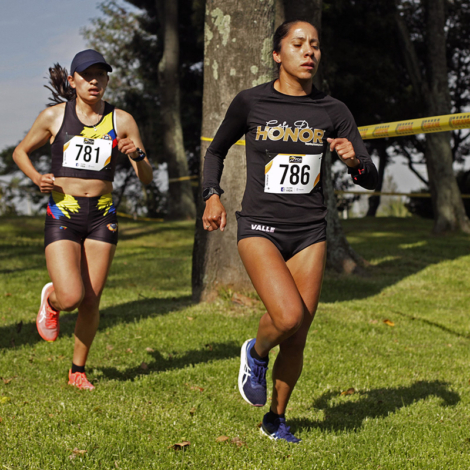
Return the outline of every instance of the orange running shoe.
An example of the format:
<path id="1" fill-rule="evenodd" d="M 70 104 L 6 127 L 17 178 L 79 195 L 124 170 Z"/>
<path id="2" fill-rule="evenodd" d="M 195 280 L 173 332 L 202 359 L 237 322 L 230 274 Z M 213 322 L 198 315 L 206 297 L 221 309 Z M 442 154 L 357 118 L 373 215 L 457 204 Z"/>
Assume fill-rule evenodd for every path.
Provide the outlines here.
<path id="1" fill-rule="evenodd" d="M 48 299 L 50 295 L 54 290 L 53 283 L 47 283 L 42 290 L 41 299 L 41 305 L 38 313 L 36 322 L 38 331 L 41 337 L 48 342 L 52 342 L 56 340 L 59 334 L 59 313 L 61 312 L 54 309 L 49 305 Z"/>
<path id="2" fill-rule="evenodd" d="M 81 390 L 94 390 L 95 388 L 88 380 L 85 373 L 80 372 L 72 373 L 72 371 L 70 368 L 69 373 L 69 379 L 68 384 L 76 387 L 80 389 Z"/>

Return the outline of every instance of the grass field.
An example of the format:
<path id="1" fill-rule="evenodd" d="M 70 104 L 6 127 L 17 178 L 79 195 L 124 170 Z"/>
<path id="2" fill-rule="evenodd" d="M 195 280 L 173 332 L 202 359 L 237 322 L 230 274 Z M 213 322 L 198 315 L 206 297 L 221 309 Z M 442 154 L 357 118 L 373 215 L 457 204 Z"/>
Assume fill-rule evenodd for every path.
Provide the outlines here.
<path id="1" fill-rule="evenodd" d="M 350 243 L 371 263 L 367 278 L 326 275 L 319 312 L 310 332 L 303 373 L 289 405 L 287 418 L 296 435 L 304 440 L 299 446 L 273 442 L 261 436 L 257 426 L 266 410 L 251 408 L 241 399 L 237 387 L 240 345 L 255 334 L 263 306 L 247 307 L 233 303 L 227 293 L 212 304 L 191 304 L 190 283 L 193 224 L 121 221 L 121 239 L 102 302 L 102 320 L 87 366 L 88 377 L 97 387 L 94 392 L 81 392 L 66 385 L 66 373 L 70 366 L 75 313 L 61 314 L 61 335 L 55 343 L 44 343 L 36 332 L 35 321 L 41 289 L 48 280 L 43 252 L 43 218 L 4 218 L 0 220 L 0 379 L 0 469 L 317 469 L 470 469 L 470 373 L 469 348 L 470 236 L 459 235 L 440 238 L 430 236 L 430 222 L 412 218 L 344 221 Z M 170 447 L 185 440 L 191 443 L 181 451 Z M 354 394 L 341 394 L 353 388 Z"/>

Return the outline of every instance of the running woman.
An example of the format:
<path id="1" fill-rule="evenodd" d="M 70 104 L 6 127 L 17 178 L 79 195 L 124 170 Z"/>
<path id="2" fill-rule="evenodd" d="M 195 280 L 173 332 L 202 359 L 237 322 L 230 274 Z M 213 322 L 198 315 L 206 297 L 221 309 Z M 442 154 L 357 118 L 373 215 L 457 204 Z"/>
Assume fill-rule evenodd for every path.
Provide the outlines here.
<path id="1" fill-rule="evenodd" d="M 203 223 L 206 231 L 225 230 L 226 212 L 220 200 L 223 191 L 220 186 L 224 159 L 230 147 L 245 134 L 246 141 L 247 179 L 241 212 L 237 212 L 239 254 L 256 290 L 267 310 L 260 320 L 256 338 L 247 340 L 242 347 L 238 384 L 241 395 L 249 404 L 260 407 L 266 405 L 267 393 L 266 377 L 269 351 L 279 344 L 280 349 L 272 370 L 273 389 L 270 410 L 263 416 L 261 431 L 269 437 L 295 443 L 299 442 L 286 424 L 285 409 L 302 370 L 304 349 L 308 332 L 318 306 L 326 258 L 326 211 L 321 182 L 321 164 L 327 145 L 338 154 L 355 183 L 372 190 L 377 185 L 377 171 L 362 141 L 350 111 L 343 103 L 317 90 L 312 84 L 321 56 L 318 31 L 312 24 L 302 21 L 284 22 L 276 31 L 273 40 L 273 57 L 278 66 L 279 79 L 238 93 L 228 109 L 227 114 L 205 156 L 203 198 L 206 202 Z"/>
<path id="2" fill-rule="evenodd" d="M 45 221 L 45 251 L 47 267 L 51 281 L 42 290 L 41 303 L 36 322 L 39 334 L 46 341 L 55 341 L 59 333 L 59 312 L 78 309 L 72 367 L 69 371 L 69 384 L 89 391 L 95 388 L 86 378 L 85 365 L 99 322 L 99 303 L 118 242 L 118 223 L 111 193 L 118 151 L 127 155 L 139 179 L 145 184 L 152 182 L 152 169 L 146 156 L 137 125 L 131 115 L 105 102 L 103 98 L 112 68 L 99 52 L 89 49 L 76 54 L 71 64 L 70 75 L 57 64 L 49 71 L 55 105 L 41 112 L 23 141 L 16 148 L 13 156 L 17 165 L 39 188 L 41 192 L 50 194 Z M 31 163 L 29 154 L 47 142 L 51 143 L 52 164 L 50 174 L 40 174 Z"/>

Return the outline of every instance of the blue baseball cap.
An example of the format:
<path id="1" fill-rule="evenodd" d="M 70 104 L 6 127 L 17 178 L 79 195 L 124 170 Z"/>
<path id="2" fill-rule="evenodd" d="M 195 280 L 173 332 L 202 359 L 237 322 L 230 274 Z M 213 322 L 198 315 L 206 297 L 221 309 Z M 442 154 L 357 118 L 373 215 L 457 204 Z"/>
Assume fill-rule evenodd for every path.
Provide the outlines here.
<path id="1" fill-rule="evenodd" d="M 70 73 L 73 77 L 74 72 L 82 72 L 89 67 L 96 64 L 102 64 L 108 72 L 112 72 L 112 68 L 106 61 L 102 55 L 98 52 L 92 49 L 88 49 L 80 52 L 76 54 L 72 61 Z"/>

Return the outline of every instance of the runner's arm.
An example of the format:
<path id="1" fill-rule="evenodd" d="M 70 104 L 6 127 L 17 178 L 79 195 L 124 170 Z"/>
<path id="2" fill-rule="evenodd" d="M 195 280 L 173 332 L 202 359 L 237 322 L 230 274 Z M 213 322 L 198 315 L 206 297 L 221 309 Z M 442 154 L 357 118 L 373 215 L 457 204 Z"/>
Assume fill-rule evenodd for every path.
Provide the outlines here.
<path id="1" fill-rule="evenodd" d="M 362 140 L 353 117 L 347 106 L 342 103 L 337 101 L 335 106 L 329 110 L 329 114 L 336 125 L 337 132 L 335 137 L 340 138 L 345 138 L 352 144 L 355 157 L 361 163 L 352 167 L 348 166 L 348 172 L 352 177 L 354 184 L 358 185 L 366 189 L 372 190 L 376 188 L 378 181 L 378 172 Z"/>
<path id="2" fill-rule="evenodd" d="M 139 162 L 133 160 L 138 157 L 137 148 L 139 148 L 145 153 L 146 153 L 143 145 L 138 127 L 132 115 L 120 109 L 116 109 L 116 115 L 118 135 L 118 149 L 129 157 L 131 163 L 138 177 L 143 184 L 150 184 L 153 179 L 153 171 L 147 156 Z"/>
<path id="3" fill-rule="evenodd" d="M 30 153 L 46 144 L 48 140 L 52 137 L 51 129 L 60 112 L 60 106 L 52 107 L 42 111 L 25 137 L 15 149 L 13 153 L 13 159 L 22 172 L 32 180 L 39 188 L 44 193 L 48 193 L 52 191 L 54 184 L 54 175 L 50 173 L 44 175 L 38 172 L 33 165 L 29 157 Z"/>
<path id="4" fill-rule="evenodd" d="M 224 160 L 231 146 L 235 144 L 245 133 L 247 128 L 247 118 L 249 110 L 248 103 L 244 92 L 240 92 L 233 100 L 228 109 L 225 117 L 207 151 L 204 158 L 203 179 L 203 189 L 210 188 L 214 188 L 222 195 L 224 191 L 220 187 L 220 181 L 224 165 Z"/>

